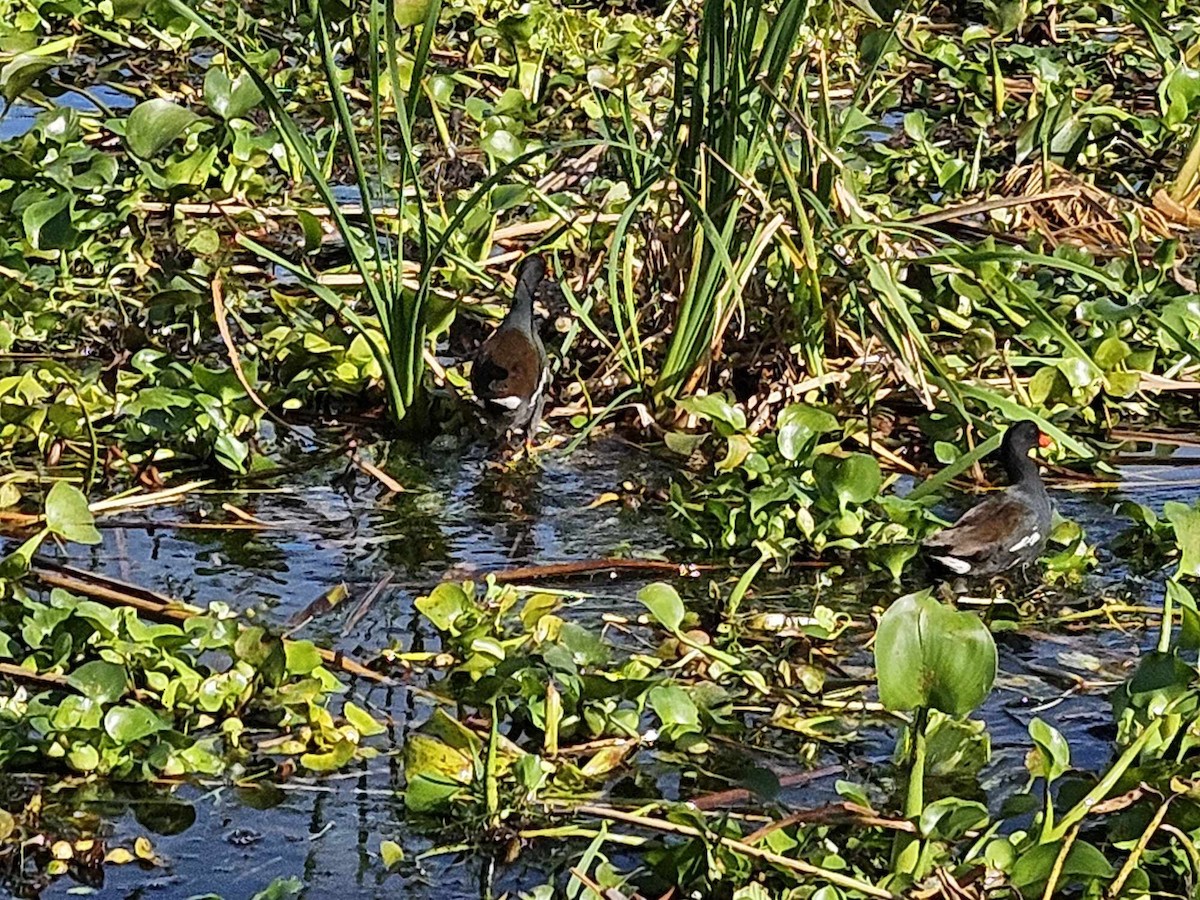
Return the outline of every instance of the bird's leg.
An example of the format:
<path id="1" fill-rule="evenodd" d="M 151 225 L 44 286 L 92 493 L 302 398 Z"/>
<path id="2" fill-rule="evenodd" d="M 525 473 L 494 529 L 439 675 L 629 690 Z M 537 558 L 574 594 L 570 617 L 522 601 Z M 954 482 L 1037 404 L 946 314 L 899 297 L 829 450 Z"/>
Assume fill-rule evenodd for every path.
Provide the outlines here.
<path id="1" fill-rule="evenodd" d="M 1008 599 L 1005 592 L 1013 593 L 1014 583 L 1009 578 L 1002 576 L 996 576 L 991 579 L 992 597 L 992 601 Z"/>
<path id="2" fill-rule="evenodd" d="M 948 604 L 953 604 L 959 592 L 955 590 L 956 585 L 947 580 L 939 580 L 936 585 L 937 594 L 942 601 Z"/>

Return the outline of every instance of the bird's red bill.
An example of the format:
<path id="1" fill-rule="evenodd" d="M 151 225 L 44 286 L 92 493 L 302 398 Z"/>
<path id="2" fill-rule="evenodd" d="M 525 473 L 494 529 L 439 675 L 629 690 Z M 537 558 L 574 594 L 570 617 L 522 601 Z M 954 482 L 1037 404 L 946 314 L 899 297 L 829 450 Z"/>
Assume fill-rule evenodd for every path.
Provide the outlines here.
<path id="1" fill-rule="evenodd" d="M 1039 432 L 1039 436 L 1038 443 L 1041 448 L 1046 448 L 1053 445 L 1053 441 L 1050 436 L 1043 432 Z"/>

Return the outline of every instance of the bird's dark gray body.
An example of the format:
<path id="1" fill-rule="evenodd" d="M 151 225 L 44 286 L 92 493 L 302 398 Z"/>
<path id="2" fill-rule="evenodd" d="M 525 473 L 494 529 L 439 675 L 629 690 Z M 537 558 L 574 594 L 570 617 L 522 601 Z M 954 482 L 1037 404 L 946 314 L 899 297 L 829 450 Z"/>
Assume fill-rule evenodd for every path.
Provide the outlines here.
<path id="1" fill-rule="evenodd" d="M 1049 496 L 1030 451 L 1040 443 L 1041 433 L 1032 422 L 1019 422 L 1008 428 L 999 454 L 1011 483 L 1005 492 L 984 501 L 967 512 L 952 526 L 926 539 L 923 546 L 928 558 L 936 567 L 956 576 L 983 577 L 995 575 L 1027 565 L 1037 559 L 1045 548 L 1052 524 L 1052 508 Z"/>

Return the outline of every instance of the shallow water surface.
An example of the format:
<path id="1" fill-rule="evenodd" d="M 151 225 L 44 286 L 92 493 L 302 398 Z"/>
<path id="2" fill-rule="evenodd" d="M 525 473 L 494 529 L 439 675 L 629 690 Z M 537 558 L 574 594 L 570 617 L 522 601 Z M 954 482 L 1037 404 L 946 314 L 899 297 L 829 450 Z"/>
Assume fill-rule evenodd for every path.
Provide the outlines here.
<path id="1" fill-rule="evenodd" d="M 614 441 L 581 451 L 568 459 L 545 458 L 542 468 L 499 472 L 475 452 L 407 458 L 388 467 L 410 492 L 378 501 L 379 489 L 369 478 L 336 466 L 317 470 L 286 486 L 192 494 L 184 505 L 109 519 L 101 547 L 73 552 L 71 562 L 199 603 L 221 600 L 283 626 L 322 592 L 345 581 L 351 599 L 298 633 L 365 659 L 382 647 L 431 648 L 436 638 L 415 616 L 412 601 L 449 574 L 624 554 L 675 556 L 660 516 L 598 499 L 623 482 L 663 481 L 667 470 L 652 458 Z M 95 896 L 184 898 L 210 891 L 230 900 L 248 898 L 280 875 L 300 878 L 307 897 L 403 897 L 449 899 L 495 896 L 545 883 L 563 859 L 546 857 L 561 846 L 530 847 L 513 866 L 499 867 L 477 856 L 436 856 L 387 876 L 377 859 L 380 840 L 396 839 L 410 852 L 433 844 L 409 832 L 403 817 L 401 759 L 393 753 L 359 765 L 358 769 L 322 780 L 296 779 L 277 788 L 249 792 L 226 786 L 181 788 L 170 794 L 68 796 L 62 801 L 108 817 L 114 845 L 148 834 L 167 865 L 162 869 L 108 866 Z M 1112 735 L 1104 682 L 1119 680 L 1150 636 L 1103 627 L 1068 633 L 1010 633 L 999 636 L 1001 677 L 985 709 L 995 755 L 980 784 L 993 806 L 1024 787 L 1028 721 L 1037 714 L 1069 735 L 1076 767 L 1095 770 L 1109 761 Z M 1129 466 L 1121 492 L 1055 493 L 1060 512 L 1084 525 L 1090 541 L 1105 546 L 1123 526 L 1110 512 L 1122 495 L 1156 507 L 1169 498 L 1192 500 L 1200 465 L 1163 466 L 1150 454 L 1145 465 Z M 569 602 L 563 615 L 595 623 L 603 612 L 637 613 L 636 592 L 645 580 L 573 582 L 589 596 Z M 351 696 L 391 715 L 396 724 L 383 743 L 399 748 L 408 729 L 422 722 L 429 708 L 403 687 L 354 685 Z M 839 761 L 850 770 L 887 761 L 895 735 L 873 727 Z M 777 586 L 792 608 L 812 606 L 814 574 L 803 572 Z M 230 521 L 224 502 L 273 525 L 269 529 L 233 531 L 185 526 Z M 781 797 L 784 803 L 810 805 L 832 796 L 832 777 Z M 1080 609 L 1123 572 L 1109 565 L 1079 594 Z M 363 619 L 343 635 L 348 610 L 387 578 Z M 641 760 L 660 776 L 664 794 L 675 795 L 677 778 L 647 751 Z M 63 877 L 41 896 L 73 897 L 82 887 Z M 1067 671 L 1100 686 L 1080 693 Z"/>

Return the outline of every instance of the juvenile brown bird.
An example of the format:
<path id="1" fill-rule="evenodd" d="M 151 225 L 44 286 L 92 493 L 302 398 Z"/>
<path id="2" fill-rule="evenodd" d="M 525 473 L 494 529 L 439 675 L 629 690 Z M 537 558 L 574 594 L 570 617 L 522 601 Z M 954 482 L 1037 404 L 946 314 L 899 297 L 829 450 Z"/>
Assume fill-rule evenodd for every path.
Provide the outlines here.
<path id="1" fill-rule="evenodd" d="M 534 295 L 547 270 L 541 256 L 531 255 L 521 262 L 512 307 L 496 330 L 481 346 L 471 372 L 471 384 L 476 396 L 485 409 L 506 431 L 523 430 L 527 442 L 532 440 L 542 417 L 545 390 L 549 377 L 546 353 L 538 331 L 533 308 Z"/>

